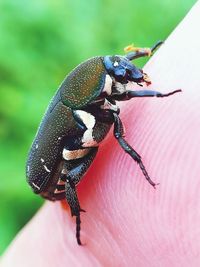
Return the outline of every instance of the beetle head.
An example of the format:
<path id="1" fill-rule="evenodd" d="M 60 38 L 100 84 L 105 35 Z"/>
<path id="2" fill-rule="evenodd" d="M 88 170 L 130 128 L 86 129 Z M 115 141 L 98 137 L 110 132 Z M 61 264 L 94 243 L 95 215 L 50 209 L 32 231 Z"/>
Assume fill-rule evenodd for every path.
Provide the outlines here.
<path id="1" fill-rule="evenodd" d="M 130 81 L 138 83 L 145 82 L 147 82 L 147 78 L 146 74 L 144 74 L 142 70 L 138 68 L 133 64 L 132 64 L 130 60 L 125 57 L 121 56 L 105 56 L 104 59 L 104 64 L 107 71 L 109 75 L 115 79 L 115 81 L 116 81 L 122 84 L 126 84 Z"/>

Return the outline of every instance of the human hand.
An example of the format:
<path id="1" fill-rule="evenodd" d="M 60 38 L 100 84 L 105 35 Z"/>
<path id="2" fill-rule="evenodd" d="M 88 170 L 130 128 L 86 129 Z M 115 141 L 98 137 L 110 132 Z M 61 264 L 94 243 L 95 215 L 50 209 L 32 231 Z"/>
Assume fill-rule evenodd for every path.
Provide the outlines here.
<path id="1" fill-rule="evenodd" d="M 200 81 L 199 69 L 200 55 L 199 51 L 200 47 L 199 29 L 200 21 L 200 2 L 198 2 L 190 13 L 170 36 L 165 43 L 147 64 L 145 70 L 151 78 L 152 84 L 149 88 L 162 92 L 166 92 L 181 88 L 184 92 L 165 98 L 134 99 L 121 105 L 121 117 L 127 130 L 126 139 L 142 157 L 145 166 L 153 180 L 160 183 L 155 191 L 144 178 L 139 166 L 126 154 L 122 151 L 117 142 L 112 136 L 112 132 L 102 145 L 100 150 L 93 164 L 78 187 L 78 193 L 81 205 L 88 213 L 81 213 L 82 225 L 81 238 L 85 246 L 78 246 L 75 237 L 75 219 L 71 218 L 69 208 L 66 212 L 59 202 L 53 203 L 47 202 L 25 228 L 20 232 L 7 251 L 2 259 L 1 266 L 51 267 L 56 266 L 143 266 L 200 266 L 200 232 L 199 228 L 200 214 L 200 201 L 198 189 L 200 182 L 200 165 L 198 161 L 200 145 L 200 92 L 198 88 Z"/>

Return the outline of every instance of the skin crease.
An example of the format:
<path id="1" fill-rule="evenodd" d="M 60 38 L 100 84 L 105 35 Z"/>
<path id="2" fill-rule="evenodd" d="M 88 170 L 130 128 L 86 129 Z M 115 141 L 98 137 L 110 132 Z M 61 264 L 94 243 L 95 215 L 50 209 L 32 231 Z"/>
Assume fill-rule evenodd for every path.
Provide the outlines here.
<path id="1" fill-rule="evenodd" d="M 200 78 L 199 72 L 200 52 L 200 2 L 198 2 L 182 22 L 175 30 L 147 64 L 145 70 L 151 78 L 152 82 L 150 89 L 166 92 L 181 88 L 184 92 L 165 98 L 155 98 L 135 99 L 121 104 L 121 117 L 126 129 L 126 139 L 142 157 L 145 166 L 153 180 L 160 183 L 155 191 L 145 180 L 139 167 L 118 145 L 111 132 L 101 147 L 95 161 L 78 187 L 78 191 L 81 207 L 86 209 L 87 213 L 82 213 L 81 238 L 85 246 L 81 247 L 77 245 L 75 237 L 75 218 L 71 218 L 69 207 L 66 211 L 59 202 L 53 203 L 47 202 L 14 240 L 2 258 L 1 267 L 16 266 L 60 267 L 67 266 L 135 266 L 139 267 L 200 266 L 200 201 L 199 192 L 200 184 L 199 143 L 200 129 L 200 92 L 199 88 Z"/>

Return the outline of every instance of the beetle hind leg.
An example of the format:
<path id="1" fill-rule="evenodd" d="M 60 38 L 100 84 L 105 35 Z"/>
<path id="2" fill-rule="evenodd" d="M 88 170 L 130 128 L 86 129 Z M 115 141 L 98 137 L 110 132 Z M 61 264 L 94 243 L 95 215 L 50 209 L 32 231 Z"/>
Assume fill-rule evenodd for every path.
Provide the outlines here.
<path id="1" fill-rule="evenodd" d="M 80 206 L 76 190 L 76 186 L 84 175 L 91 164 L 97 152 L 98 148 L 96 146 L 95 148 L 91 148 L 90 152 L 87 155 L 80 159 L 71 160 L 70 163 L 70 171 L 69 168 L 69 161 L 65 161 L 62 172 L 62 175 L 65 180 L 65 193 L 66 199 L 70 207 L 71 211 L 71 215 L 76 217 L 76 234 L 77 244 L 82 245 L 80 238 L 81 222 L 80 216 L 80 212 L 86 212 Z"/>
<path id="2" fill-rule="evenodd" d="M 66 181 L 65 190 L 66 188 L 66 198 L 71 210 L 71 214 L 72 216 L 76 216 L 76 235 L 77 243 L 80 245 L 82 245 L 80 238 L 81 223 L 80 216 L 80 212 L 85 210 L 81 209 L 77 194 L 76 192 L 75 185 L 72 181 L 68 174 Z"/>

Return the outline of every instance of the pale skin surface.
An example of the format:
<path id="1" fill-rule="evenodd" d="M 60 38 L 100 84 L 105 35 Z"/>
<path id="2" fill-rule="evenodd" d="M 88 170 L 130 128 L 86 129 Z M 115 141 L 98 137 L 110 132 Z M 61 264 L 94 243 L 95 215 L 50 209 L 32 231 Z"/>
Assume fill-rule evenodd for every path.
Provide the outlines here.
<path id="1" fill-rule="evenodd" d="M 1 267 L 16 266 L 40 267 L 87 266 L 135 266 L 139 267 L 200 266 L 200 164 L 199 160 L 200 142 L 200 74 L 199 70 L 200 54 L 200 3 L 199 1 L 189 14 L 166 41 L 144 68 L 153 81 L 149 89 L 166 92 L 181 88 L 183 92 L 164 99 L 157 98 L 135 99 L 121 105 L 121 117 L 126 127 L 126 139 L 142 157 L 145 165 L 152 179 L 159 184 L 156 190 L 145 181 L 141 171 L 137 165 L 129 156 L 124 153 L 110 132 L 109 136 L 102 145 L 94 163 L 78 187 L 79 198 L 82 208 L 86 209 L 87 213 L 82 213 L 82 225 L 81 238 L 85 246 L 78 246 L 75 237 L 75 218 L 71 218 L 69 210 L 65 211 L 58 202 L 54 203 L 47 202 L 30 222 L 19 234 L 10 246 L 2 259 Z"/>

